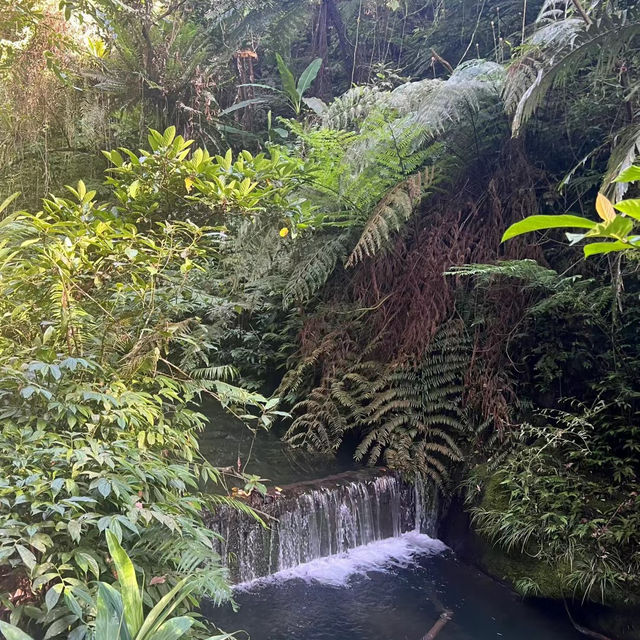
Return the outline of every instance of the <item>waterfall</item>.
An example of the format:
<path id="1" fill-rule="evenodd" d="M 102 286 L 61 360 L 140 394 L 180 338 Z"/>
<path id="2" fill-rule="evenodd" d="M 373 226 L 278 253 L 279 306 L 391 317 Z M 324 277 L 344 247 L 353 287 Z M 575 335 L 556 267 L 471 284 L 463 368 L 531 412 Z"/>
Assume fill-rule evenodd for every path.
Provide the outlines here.
<path id="1" fill-rule="evenodd" d="M 399 536 L 408 530 L 434 534 L 435 520 L 435 504 L 431 492 L 420 479 L 413 486 L 403 482 L 397 475 L 378 471 L 366 471 L 342 474 L 321 480 L 285 487 L 279 492 L 269 494 L 257 509 L 269 516 L 269 527 L 263 527 L 255 520 L 235 510 L 225 509 L 208 518 L 210 527 L 221 535 L 217 550 L 227 567 L 234 582 L 247 582 L 266 575 L 290 569 L 313 560 L 341 553 L 372 542 Z"/>

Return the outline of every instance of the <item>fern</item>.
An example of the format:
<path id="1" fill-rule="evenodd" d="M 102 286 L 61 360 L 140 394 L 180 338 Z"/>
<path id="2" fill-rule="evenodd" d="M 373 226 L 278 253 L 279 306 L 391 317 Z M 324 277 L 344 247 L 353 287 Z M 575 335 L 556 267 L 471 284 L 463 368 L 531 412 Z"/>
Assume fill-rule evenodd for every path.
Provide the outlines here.
<path id="1" fill-rule="evenodd" d="M 505 105 L 513 114 L 512 131 L 514 136 L 519 135 L 526 123 L 543 102 L 549 90 L 563 80 L 566 75 L 574 72 L 593 59 L 597 59 L 601 71 L 611 68 L 624 47 L 640 33 L 640 15 L 635 11 L 615 12 L 605 13 L 594 20 L 575 17 L 549 21 L 549 12 L 544 13 L 538 21 L 538 27 L 528 40 L 524 56 L 511 65 L 504 93 Z"/>
<path id="2" fill-rule="evenodd" d="M 285 439 L 293 446 L 303 446 L 310 450 L 322 452 L 333 452 L 337 450 L 348 427 L 346 417 L 335 400 L 330 388 L 324 387 L 319 387 L 312 390 L 308 397 L 294 406 L 292 412 L 300 414 L 294 421 L 285 435 Z"/>
<path id="3" fill-rule="evenodd" d="M 312 390 L 308 397 L 294 406 L 292 412 L 296 417 L 284 438 L 291 444 L 325 452 L 336 452 L 347 431 L 356 431 L 362 439 L 355 453 L 356 460 L 364 460 L 373 465 L 383 460 L 389 466 L 409 474 L 418 472 L 430 478 L 441 488 L 445 487 L 451 464 L 461 460 L 462 454 L 458 442 L 460 435 L 465 431 L 464 414 L 461 404 L 462 376 L 468 364 L 467 344 L 456 323 L 446 323 L 436 334 L 421 363 L 417 365 L 384 366 L 374 361 L 359 362 Z"/>
<path id="4" fill-rule="evenodd" d="M 555 271 L 542 266 L 534 260 L 528 259 L 524 260 L 502 261 L 495 264 L 468 264 L 452 267 L 444 274 L 449 275 L 469 277 L 474 276 L 479 282 L 486 283 L 495 277 L 519 278 L 528 287 L 538 287 L 549 290 L 558 288 L 566 282 L 574 283 L 576 277 L 563 278 Z"/>
<path id="5" fill-rule="evenodd" d="M 387 100 L 388 94 L 373 87 L 363 86 L 356 86 L 334 100 L 323 115 L 323 127 L 330 129 L 340 129 L 345 130 L 358 129 L 360 125 L 375 108 L 381 106 Z"/>
<path id="6" fill-rule="evenodd" d="M 369 414 L 364 422 L 365 435 L 356 451 L 356 459 L 367 459 L 371 465 L 382 459 L 390 466 L 410 474 L 417 471 L 430 478 L 440 489 L 445 487 L 451 464 L 461 460 L 462 453 L 457 442 L 460 435 L 465 431 L 464 414 L 461 404 L 462 376 L 468 362 L 466 341 L 461 336 L 456 324 L 448 323 L 437 332 L 419 367 L 403 366 L 390 372 L 380 380 L 374 398 L 369 407 Z"/>
<path id="7" fill-rule="evenodd" d="M 393 188 L 380 202 L 374 209 L 357 243 L 346 262 L 346 266 L 350 267 L 363 260 L 365 256 L 373 256 L 389 238 L 390 234 L 400 229 L 403 224 L 410 217 L 416 206 L 420 203 L 426 192 L 433 183 L 435 173 L 430 167 L 411 176 Z"/>
<path id="8" fill-rule="evenodd" d="M 314 238 L 312 247 L 306 246 L 304 254 L 294 261 L 294 266 L 283 294 L 283 301 L 285 309 L 295 303 L 300 304 L 307 302 L 322 288 L 334 270 L 338 261 L 342 259 L 346 252 L 346 244 L 349 234 L 343 234 L 333 237 L 320 234 Z"/>
<path id="9" fill-rule="evenodd" d="M 640 125 L 634 124 L 628 126 L 617 132 L 613 139 L 613 149 L 609 159 L 607 170 L 602 184 L 616 202 L 620 200 L 625 196 L 630 183 L 620 182 L 614 182 L 617 176 L 632 165 L 640 153 Z"/>
<path id="10" fill-rule="evenodd" d="M 506 127 L 500 96 L 504 79 L 504 70 L 500 65 L 476 59 L 459 66 L 447 81 L 430 79 L 405 84 L 390 92 L 376 92 L 375 106 L 361 124 L 358 137 L 346 152 L 344 158 L 345 170 L 340 192 L 348 194 L 352 208 L 352 224 L 363 224 L 365 229 L 347 261 L 347 267 L 380 250 L 391 234 L 402 227 L 435 179 L 452 181 L 465 164 L 474 160 L 474 151 L 479 154 L 478 135 L 483 135 L 486 148 L 495 143 L 495 134 L 502 140 Z M 490 115 L 480 124 L 482 110 Z M 433 167 L 428 171 L 424 170 L 425 166 Z"/>

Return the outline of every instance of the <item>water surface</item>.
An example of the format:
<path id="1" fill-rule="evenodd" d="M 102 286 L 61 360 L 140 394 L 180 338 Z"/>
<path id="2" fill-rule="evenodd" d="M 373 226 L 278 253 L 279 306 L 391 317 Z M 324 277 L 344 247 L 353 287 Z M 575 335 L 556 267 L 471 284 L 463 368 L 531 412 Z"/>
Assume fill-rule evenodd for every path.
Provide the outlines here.
<path id="1" fill-rule="evenodd" d="M 574 630 L 561 612 L 549 611 L 524 601 L 507 588 L 460 562 L 438 541 L 417 533 L 409 533 L 396 538 L 375 542 L 342 555 L 320 559 L 284 572 L 237 587 L 235 597 L 240 610 L 235 614 L 231 609 L 205 609 L 205 613 L 222 628 L 228 631 L 245 630 L 236 637 L 256 640 L 421 640 L 445 609 L 453 610 L 453 618 L 438 635 L 438 640 L 577 640 L 583 637 Z"/>
<path id="2" fill-rule="evenodd" d="M 280 486 L 328 476 L 356 468 L 356 464 L 348 457 L 335 457 L 327 455 L 310 453 L 301 449 L 295 449 L 282 442 L 277 432 L 273 430 L 257 429 L 253 430 L 225 410 L 217 403 L 208 401 L 199 408 L 209 418 L 209 423 L 199 438 L 201 452 L 207 460 L 215 466 L 239 468 L 247 473 L 256 475 Z"/>

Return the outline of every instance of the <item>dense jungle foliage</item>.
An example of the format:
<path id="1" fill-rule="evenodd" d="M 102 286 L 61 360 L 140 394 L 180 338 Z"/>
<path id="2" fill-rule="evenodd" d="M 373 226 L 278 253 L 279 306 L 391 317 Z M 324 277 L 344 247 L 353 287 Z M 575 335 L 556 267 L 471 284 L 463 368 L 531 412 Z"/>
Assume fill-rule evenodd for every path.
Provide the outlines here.
<path id="1" fill-rule="evenodd" d="M 639 299 L 640 141 L 640 9 L 634 0 L 266 0 L 18 0 L 0 6 L 0 406 L 0 631 L 8 638 L 226 638 L 194 615 L 200 595 L 226 601 L 231 595 L 202 516 L 222 503 L 249 510 L 226 489 L 229 473 L 254 486 L 240 471 L 213 468 L 199 453 L 198 432 L 207 427 L 197 403 L 211 395 L 254 428 L 275 428 L 290 445 L 326 452 L 349 451 L 356 459 L 431 480 L 445 497 L 463 494 L 474 528 L 491 544 L 553 572 L 552 585 L 535 570 L 512 578 L 522 593 L 620 607 L 640 605 L 640 390 Z"/>

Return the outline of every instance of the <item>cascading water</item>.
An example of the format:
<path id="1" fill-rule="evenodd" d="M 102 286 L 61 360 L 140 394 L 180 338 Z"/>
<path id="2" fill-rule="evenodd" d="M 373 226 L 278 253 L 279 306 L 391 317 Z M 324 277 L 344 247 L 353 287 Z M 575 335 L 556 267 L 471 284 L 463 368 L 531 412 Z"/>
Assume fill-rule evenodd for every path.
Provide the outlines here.
<path id="1" fill-rule="evenodd" d="M 253 519 L 234 510 L 223 510 L 210 519 L 210 526 L 221 535 L 218 551 L 229 570 L 233 581 L 240 583 L 293 568 L 316 559 L 334 555 L 380 540 L 397 537 L 408 531 L 417 531 L 434 535 L 435 508 L 429 489 L 420 481 L 413 486 L 406 484 L 396 475 L 376 471 L 348 473 L 314 482 L 301 483 L 284 488 L 281 492 L 269 495 L 258 509 L 269 516 L 269 527 L 263 527 Z"/>

